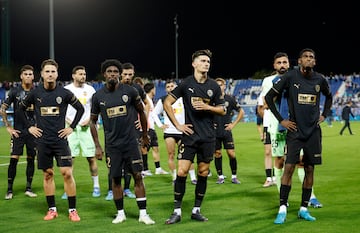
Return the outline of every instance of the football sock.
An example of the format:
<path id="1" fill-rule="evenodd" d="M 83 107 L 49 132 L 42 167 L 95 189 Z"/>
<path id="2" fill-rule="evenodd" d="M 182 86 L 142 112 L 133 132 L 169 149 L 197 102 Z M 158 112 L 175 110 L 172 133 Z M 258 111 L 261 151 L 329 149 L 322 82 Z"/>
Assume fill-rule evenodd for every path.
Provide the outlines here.
<path id="1" fill-rule="evenodd" d="M 281 180 L 282 175 L 283 173 L 283 169 L 281 169 L 274 167 L 274 171 L 276 179 L 276 183 L 278 191 L 280 192 Z"/>
<path id="2" fill-rule="evenodd" d="M 297 168 L 299 180 L 301 183 L 302 185 L 305 176 L 305 172 L 303 167 L 299 168 L 300 167 Z"/>
<path id="3" fill-rule="evenodd" d="M 190 171 L 189 169 L 189 172 L 191 180 L 196 180 L 195 169 L 191 169 Z"/>

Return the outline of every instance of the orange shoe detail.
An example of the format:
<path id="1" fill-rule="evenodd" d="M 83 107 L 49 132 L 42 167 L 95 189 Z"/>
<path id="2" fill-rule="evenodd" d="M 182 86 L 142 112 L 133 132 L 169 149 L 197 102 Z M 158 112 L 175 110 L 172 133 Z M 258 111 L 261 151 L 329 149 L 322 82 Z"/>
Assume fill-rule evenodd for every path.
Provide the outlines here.
<path id="1" fill-rule="evenodd" d="M 45 221 L 47 221 L 55 219 L 57 216 L 58 218 L 58 214 L 57 211 L 51 210 L 49 210 L 44 218 Z"/>
<path id="2" fill-rule="evenodd" d="M 76 210 L 72 211 L 69 213 L 69 219 L 74 222 L 79 222 L 80 220 L 80 218 Z"/>

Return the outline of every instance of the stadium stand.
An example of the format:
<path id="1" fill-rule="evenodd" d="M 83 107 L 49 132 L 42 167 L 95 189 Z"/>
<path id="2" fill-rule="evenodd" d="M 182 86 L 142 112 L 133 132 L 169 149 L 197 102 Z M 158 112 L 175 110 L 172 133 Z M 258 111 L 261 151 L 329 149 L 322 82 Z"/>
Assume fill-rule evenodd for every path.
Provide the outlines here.
<path id="1" fill-rule="evenodd" d="M 351 120 L 360 120 L 360 74 L 354 74 L 350 75 L 334 75 L 330 77 L 327 77 L 334 97 L 333 108 L 335 113 L 334 118 L 335 121 L 341 121 L 341 110 L 345 102 L 349 100 L 354 102 L 353 111 L 356 117 Z M 262 79 L 243 79 L 239 80 L 233 79 L 228 79 L 226 92 L 236 97 L 236 98 L 241 105 L 245 112 L 243 120 L 245 122 L 256 122 L 255 107 L 257 103 L 257 99 L 261 91 L 261 87 Z M 156 92 L 154 103 L 156 103 L 159 98 L 166 94 L 165 86 L 166 80 L 155 80 Z M 7 92 L 10 88 L 4 85 L 0 85 L 0 103 L 5 99 Z M 100 89 L 105 84 L 102 82 L 93 81 L 92 84 L 96 90 Z M 9 116 L 11 121 L 11 109 L 9 109 Z M 4 125 L 0 118 L 0 126 Z M 321 97 L 323 102 L 324 97 Z M 13 85 L 17 85 L 15 82 Z"/>

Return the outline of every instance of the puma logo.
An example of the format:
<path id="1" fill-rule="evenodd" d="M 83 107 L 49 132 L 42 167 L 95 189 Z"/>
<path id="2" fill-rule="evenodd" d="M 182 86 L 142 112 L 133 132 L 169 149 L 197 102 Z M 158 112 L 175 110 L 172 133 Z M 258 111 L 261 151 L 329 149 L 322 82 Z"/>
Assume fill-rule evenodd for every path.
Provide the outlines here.
<path id="1" fill-rule="evenodd" d="M 192 88 L 188 88 L 188 90 L 192 92 L 193 93 L 194 93 L 194 89 Z"/>
<path id="2" fill-rule="evenodd" d="M 300 84 L 294 84 L 294 85 L 298 90 L 300 86 Z"/>

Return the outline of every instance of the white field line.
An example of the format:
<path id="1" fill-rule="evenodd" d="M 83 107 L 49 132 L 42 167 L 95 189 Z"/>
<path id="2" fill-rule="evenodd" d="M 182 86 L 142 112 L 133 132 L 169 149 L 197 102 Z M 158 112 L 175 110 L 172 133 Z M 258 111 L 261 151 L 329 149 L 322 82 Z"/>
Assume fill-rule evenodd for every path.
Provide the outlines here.
<path id="1" fill-rule="evenodd" d="M 4 164 L 0 164 L 0 168 L 2 166 L 8 166 L 9 164 L 10 163 L 6 163 Z M 18 164 L 24 164 L 28 162 L 24 161 L 22 162 L 18 162 Z"/>
<path id="2" fill-rule="evenodd" d="M 0 167 L 3 166 L 7 166 L 10 164 L 8 163 L 0 163 Z M 18 162 L 18 164 L 24 164 L 28 162 L 26 161 L 22 161 Z M 9 154 L 8 156 L 0 156 L 0 158 L 10 158 Z"/>

